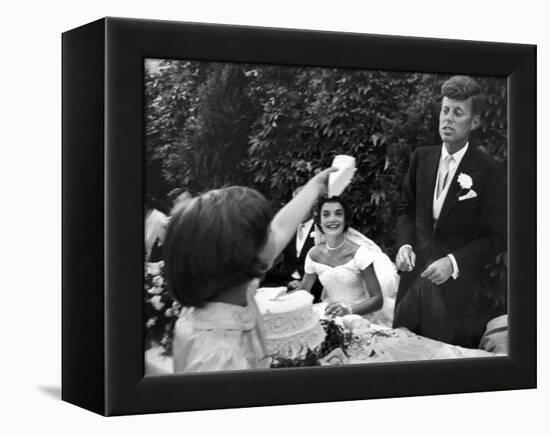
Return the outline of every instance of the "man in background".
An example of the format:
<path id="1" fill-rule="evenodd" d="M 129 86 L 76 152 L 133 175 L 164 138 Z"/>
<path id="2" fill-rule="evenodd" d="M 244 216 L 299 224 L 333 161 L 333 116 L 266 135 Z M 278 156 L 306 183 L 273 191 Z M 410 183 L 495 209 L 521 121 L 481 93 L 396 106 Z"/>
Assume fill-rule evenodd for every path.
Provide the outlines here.
<path id="1" fill-rule="evenodd" d="M 319 240 L 320 234 L 316 230 L 311 212 L 298 227 L 294 238 L 286 247 L 283 252 L 276 261 L 272 269 L 267 274 L 263 283 L 264 286 L 277 285 L 286 285 L 289 290 L 294 290 L 299 286 L 300 282 L 304 275 L 304 269 L 305 259 L 309 251 Z M 317 279 L 311 290 L 315 303 L 320 302 L 323 287 Z M 299 188 L 293 192 L 293 197 L 297 195 L 301 188 Z"/>

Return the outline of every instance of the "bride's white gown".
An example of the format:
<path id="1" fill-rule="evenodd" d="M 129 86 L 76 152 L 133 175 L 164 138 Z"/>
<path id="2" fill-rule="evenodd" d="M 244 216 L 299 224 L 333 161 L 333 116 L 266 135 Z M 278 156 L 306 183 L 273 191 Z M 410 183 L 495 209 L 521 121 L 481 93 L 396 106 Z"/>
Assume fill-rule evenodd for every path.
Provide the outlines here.
<path id="1" fill-rule="evenodd" d="M 352 259 L 344 264 L 333 267 L 312 260 L 309 253 L 306 258 L 304 269 L 307 274 L 316 274 L 324 288 L 323 301 L 330 302 L 338 302 L 347 307 L 369 298 L 370 296 L 364 280 L 361 275 L 361 271 L 365 269 L 374 262 L 374 268 L 381 287 L 384 298 L 384 304 L 380 310 L 364 315 L 372 323 L 392 327 L 395 299 L 390 297 L 394 289 L 392 284 L 396 281 L 397 274 L 391 266 L 387 266 L 386 260 L 387 256 L 364 244 L 358 248 Z"/>

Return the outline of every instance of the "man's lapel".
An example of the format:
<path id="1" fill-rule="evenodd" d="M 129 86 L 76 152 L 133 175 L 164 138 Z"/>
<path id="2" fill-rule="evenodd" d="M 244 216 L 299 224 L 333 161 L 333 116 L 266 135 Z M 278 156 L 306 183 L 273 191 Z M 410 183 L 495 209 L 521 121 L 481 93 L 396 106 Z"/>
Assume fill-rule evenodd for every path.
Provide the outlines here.
<path id="1" fill-rule="evenodd" d="M 462 172 L 471 176 L 473 171 L 475 170 L 474 152 L 471 144 L 470 144 L 465 154 L 456 170 L 450 185 L 446 196 L 438 219 L 435 225 L 434 232 L 439 228 L 449 214 L 451 210 L 458 201 L 460 186 L 458 182 L 458 177 Z"/>
<path id="2" fill-rule="evenodd" d="M 426 226 L 430 228 L 433 227 L 433 201 L 435 186 L 437 178 L 437 175 L 441 153 L 441 147 L 434 147 L 434 149 L 429 152 L 424 164 L 422 166 L 420 175 L 421 177 L 421 185 L 418 187 L 423 194 L 417 196 L 421 201 L 421 208 Z"/>
<path id="3" fill-rule="evenodd" d="M 315 231 L 315 223 L 313 223 L 310 227 L 310 229 L 307 234 L 301 249 L 298 253 L 297 255 L 300 259 L 301 260 L 305 259 L 305 257 L 310 249 L 313 247 L 314 243 L 314 239 L 312 236 L 312 232 L 314 235 Z"/>

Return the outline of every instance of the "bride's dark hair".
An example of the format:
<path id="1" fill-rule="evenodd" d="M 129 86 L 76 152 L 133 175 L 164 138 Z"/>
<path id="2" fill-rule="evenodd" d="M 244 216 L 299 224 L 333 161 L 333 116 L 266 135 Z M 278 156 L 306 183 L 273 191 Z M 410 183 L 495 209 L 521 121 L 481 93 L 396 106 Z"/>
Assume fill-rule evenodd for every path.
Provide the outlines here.
<path id="1" fill-rule="evenodd" d="M 341 205 L 343 209 L 344 213 L 344 233 L 349 227 L 349 218 L 350 216 L 346 202 L 339 196 L 326 197 L 326 196 L 320 199 L 319 199 L 316 205 L 313 216 L 314 222 L 318 229 L 323 233 L 320 220 L 322 207 L 327 203 L 337 203 Z"/>
<path id="2" fill-rule="evenodd" d="M 269 203 L 261 193 L 250 188 L 233 186 L 211 191 L 186 201 L 172 215 L 167 232 L 164 249 L 165 261 L 165 273 L 169 290 L 182 305 L 201 307 L 216 294 L 263 276 L 268 266 L 257 257 L 267 241 L 269 225 L 274 214 Z"/>

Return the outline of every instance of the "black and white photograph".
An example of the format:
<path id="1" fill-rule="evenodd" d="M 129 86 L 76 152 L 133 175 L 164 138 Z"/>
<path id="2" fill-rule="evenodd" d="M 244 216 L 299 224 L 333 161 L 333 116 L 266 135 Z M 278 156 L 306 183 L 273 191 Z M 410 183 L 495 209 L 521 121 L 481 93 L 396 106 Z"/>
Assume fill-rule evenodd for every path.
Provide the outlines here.
<path id="1" fill-rule="evenodd" d="M 392 433 L 515 433 L 544 426 L 550 387 L 549 357 L 548 272 L 550 232 L 547 192 L 550 186 L 548 117 L 549 83 L 548 28 L 544 2 L 417 1 L 409 2 L 203 0 L 199 2 L 122 0 L 28 2 L 2 3 L 2 177 L 3 293 L 1 370 L 3 374 L 1 432 L 112 433 L 149 434 L 182 431 L 187 434 Z"/>
<path id="2" fill-rule="evenodd" d="M 144 214 L 144 287 L 145 375 L 493 357 L 508 357 L 507 236 L 507 81 L 501 77 L 163 59 L 144 60 L 145 183 Z"/>

